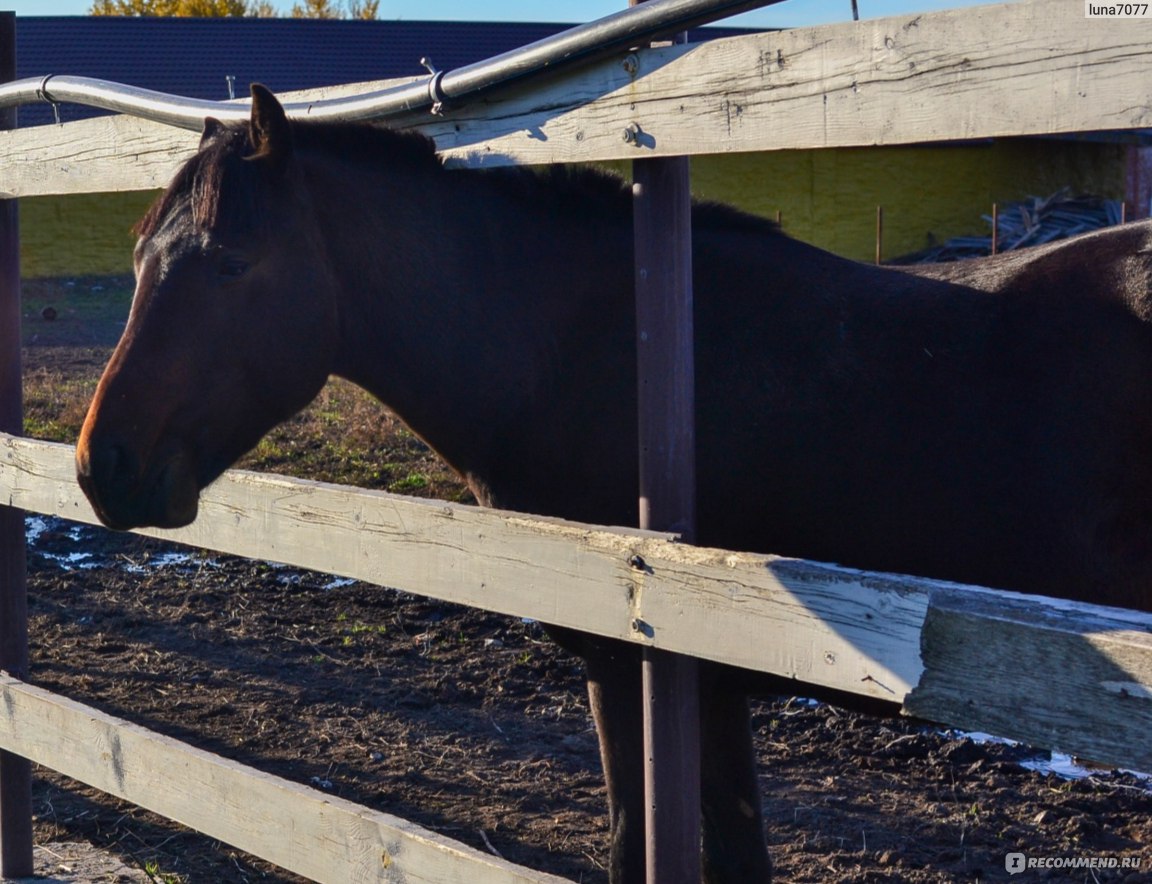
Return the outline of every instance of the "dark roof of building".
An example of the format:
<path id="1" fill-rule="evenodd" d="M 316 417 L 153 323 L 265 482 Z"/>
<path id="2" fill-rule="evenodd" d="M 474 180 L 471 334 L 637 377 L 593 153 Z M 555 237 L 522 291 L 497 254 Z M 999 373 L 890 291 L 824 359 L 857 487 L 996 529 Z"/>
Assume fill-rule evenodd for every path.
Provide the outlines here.
<path id="1" fill-rule="evenodd" d="M 443 71 L 476 62 L 558 33 L 569 25 L 485 22 L 356 21 L 272 18 L 21 17 L 17 18 L 17 77 L 22 78 L 64 74 L 99 78 L 184 96 L 217 100 L 228 98 L 227 77 L 234 76 L 236 96 L 247 95 L 250 82 L 261 82 L 276 92 L 423 74 L 420 59 L 426 56 Z M 19 110 L 20 126 L 41 125 L 54 120 L 49 105 L 26 105 Z M 711 28 L 692 34 L 694 40 L 749 32 L 743 29 Z M 75 119 L 100 112 L 72 104 L 60 108 L 64 119 Z"/>

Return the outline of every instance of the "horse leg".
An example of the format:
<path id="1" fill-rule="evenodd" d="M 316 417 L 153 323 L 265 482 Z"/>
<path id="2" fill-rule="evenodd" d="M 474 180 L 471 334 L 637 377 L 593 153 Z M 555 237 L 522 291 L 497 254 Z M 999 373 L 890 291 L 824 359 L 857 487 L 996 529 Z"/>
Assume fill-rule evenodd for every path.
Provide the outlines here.
<path id="1" fill-rule="evenodd" d="M 703 853 L 702 860 L 704 882 L 711 884 L 761 883 L 771 881 L 771 865 L 766 848 L 760 795 L 747 699 L 745 694 L 719 684 L 724 674 L 714 666 L 701 664 L 701 752 Z"/>
<path id="2" fill-rule="evenodd" d="M 639 648 L 626 643 L 549 626 L 545 629 L 562 647 L 584 659 L 591 710 L 596 726 L 609 803 L 610 847 L 609 877 L 612 884 L 643 884 L 645 879 L 644 757 L 643 738 L 641 653 Z"/>
<path id="3" fill-rule="evenodd" d="M 645 881 L 645 837 L 643 727 L 640 699 L 642 695 L 640 662 L 638 658 L 612 668 L 610 672 L 601 673 L 598 666 L 588 665 L 589 699 L 599 738 L 601 755 L 608 795 L 611 847 L 609 871 L 611 884 L 638 884 Z"/>

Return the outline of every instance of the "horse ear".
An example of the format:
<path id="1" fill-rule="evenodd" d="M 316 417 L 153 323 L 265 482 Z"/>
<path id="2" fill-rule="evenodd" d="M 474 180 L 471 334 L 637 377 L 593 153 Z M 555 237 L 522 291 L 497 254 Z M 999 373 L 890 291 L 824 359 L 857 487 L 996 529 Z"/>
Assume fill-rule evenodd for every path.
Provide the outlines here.
<path id="1" fill-rule="evenodd" d="M 212 117 L 207 117 L 204 122 L 204 126 L 199 145 L 201 149 L 223 128 L 223 124 L 219 119 Z"/>
<path id="2" fill-rule="evenodd" d="M 251 87 L 252 103 L 249 130 L 253 153 L 249 158 L 269 161 L 276 170 L 282 168 L 291 152 L 291 131 L 287 116 L 283 108 L 272 92 L 262 85 L 253 83 Z"/>

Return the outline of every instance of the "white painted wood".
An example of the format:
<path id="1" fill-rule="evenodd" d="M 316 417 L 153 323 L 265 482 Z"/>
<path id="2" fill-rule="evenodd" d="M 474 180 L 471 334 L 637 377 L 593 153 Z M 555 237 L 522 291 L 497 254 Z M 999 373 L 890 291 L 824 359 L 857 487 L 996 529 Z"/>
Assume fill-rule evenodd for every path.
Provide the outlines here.
<path id="1" fill-rule="evenodd" d="M 1082 0 L 1045 0 L 846 23 L 637 52 L 636 74 L 626 72 L 621 56 L 469 104 L 443 117 L 419 116 L 406 120 L 433 137 L 450 164 L 469 166 L 624 159 L 646 156 L 870 145 L 1152 127 L 1152 102 L 1147 101 L 1147 85 L 1152 68 L 1152 20 L 1085 19 Z M 194 134 L 121 118 L 0 133 L 0 197 L 151 188 L 164 184 L 197 141 Z M 631 122 L 640 125 L 639 148 L 625 143 L 621 134 Z M 385 84 L 341 88 L 360 92 Z"/>
<path id="2" fill-rule="evenodd" d="M 403 820 L 233 762 L 0 674 L 0 747 L 113 795 L 153 811 L 315 881 L 348 884 L 363 882 L 424 882 L 428 884 L 524 884 L 567 880 L 511 864 Z"/>
<path id="3" fill-rule="evenodd" d="M 455 602 L 794 678 L 801 682 L 898 702 L 920 678 L 919 636 L 929 597 L 926 588 L 909 579 L 778 557 L 685 546 L 653 533 L 598 527 L 255 473 L 231 471 L 203 493 L 199 518 L 185 530 L 141 532 L 207 549 L 284 562 Z M 0 500 L 23 509 L 96 524 L 96 519 L 76 483 L 71 446 L 0 436 Z M 636 555 L 645 561 L 642 569 L 629 564 Z"/>

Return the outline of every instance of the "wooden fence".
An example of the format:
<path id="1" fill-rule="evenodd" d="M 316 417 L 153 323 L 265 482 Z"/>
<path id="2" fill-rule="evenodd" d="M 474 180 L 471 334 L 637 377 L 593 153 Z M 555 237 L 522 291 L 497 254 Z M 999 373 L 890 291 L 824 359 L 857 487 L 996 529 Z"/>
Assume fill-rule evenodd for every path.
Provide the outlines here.
<path id="1" fill-rule="evenodd" d="M 901 703 L 909 714 L 1074 753 L 1115 765 L 1152 769 L 1152 615 L 757 554 L 698 548 L 664 534 L 578 524 L 233 470 L 206 491 L 197 523 L 178 531 L 142 532 L 213 550 L 269 559 L 788 677 L 811 684 Z M 1082 0 L 1047 0 L 745 37 L 701 45 L 642 51 L 491 100 L 448 117 L 415 120 L 458 165 L 561 161 L 1134 128 L 1152 125 L 1145 89 L 1152 72 L 1152 22 L 1086 20 Z M 6 676 L 0 679 L 0 756 L 31 759 L 319 881 L 545 881 L 558 879 L 505 863 L 407 823 L 196 750 Z M 196 135 L 114 117 L 0 134 L 0 196 L 158 187 L 195 146 Z M 76 484 L 71 447 L 0 435 L 0 517 L 22 510 L 96 522 Z M 0 368 L 15 344 L 0 328 Z M 641 136 L 627 143 L 619 134 L 633 122 Z M 6 568 L 23 556 L 0 549 Z"/>

